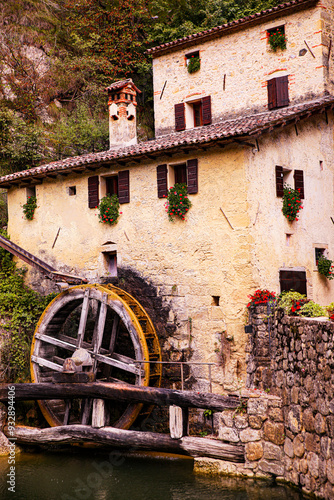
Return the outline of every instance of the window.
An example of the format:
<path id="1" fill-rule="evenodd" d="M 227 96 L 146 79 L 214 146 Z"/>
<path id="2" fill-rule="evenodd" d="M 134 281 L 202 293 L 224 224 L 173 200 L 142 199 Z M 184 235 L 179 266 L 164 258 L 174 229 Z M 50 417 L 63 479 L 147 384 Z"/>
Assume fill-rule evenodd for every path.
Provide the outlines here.
<path id="1" fill-rule="evenodd" d="M 281 292 L 286 291 L 295 291 L 305 295 L 307 295 L 307 287 L 306 272 L 298 270 L 280 270 L 279 273 L 280 282 L 280 286 Z"/>
<path id="2" fill-rule="evenodd" d="M 36 197 L 36 188 L 35 186 L 31 186 L 26 188 L 26 196 L 28 201 L 28 198 L 32 197 Z"/>
<path id="3" fill-rule="evenodd" d="M 168 191 L 168 186 L 170 187 L 177 183 L 183 183 L 187 184 L 189 194 L 196 194 L 198 191 L 198 159 L 191 159 L 185 163 L 178 165 L 170 166 L 167 169 L 167 164 L 157 166 L 157 181 L 158 197 L 162 198 L 166 196 Z"/>
<path id="4" fill-rule="evenodd" d="M 186 60 L 186 64 L 188 67 L 188 65 L 190 61 L 190 60 L 195 58 L 199 59 L 200 56 L 199 51 L 195 51 L 190 53 L 189 53 L 185 55 Z"/>
<path id="5" fill-rule="evenodd" d="M 180 103 L 175 105 L 174 109 L 175 115 L 175 131 L 181 131 L 190 128 L 211 124 L 212 120 L 211 105 L 211 96 L 207 96 L 195 101 L 184 103 Z"/>
<path id="6" fill-rule="evenodd" d="M 269 45 L 271 49 L 275 52 L 279 49 L 284 50 L 286 49 L 286 44 L 285 27 L 286 26 L 282 25 L 267 30 L 267 40 Z"/>
<path id="7" fill-rule="evenodd" d="M 293 170 L 285 168 L 281 166 L 276 165 L 275 169 L 276 185 L 276 197 L 283 197 L 284 192 L 283 191 L 285 184 L 292 185 L 292 177 L 294 180 L 294 189 L 300 192 L 300 199 L 304 199 L 304 179 L 303 170 Z"/>
<path id="8" fill-rule="evenodd" d="M 289 104 L 288 85 L 288 76 L 281 76 L 283 77 L 278 77 L 267 81 L 268 103 L 268 109 L 274 109 L 290 105 Z"/>
<path id="9" fill-rule="evenodd" d="M 67 192 L 69 196 L 75 196 L 76 194 L 76 186 L 71 186 L 67 188 Z"/>
<path id="10" fill-rule="evenodd" d="M 127 203 L 131 202 L 130 201 L 129 170 L 125 170 L 118 172 L 118 175 L 107 177 L 102 176 L 99 180 L 99 176 L 93 176 L 88 178 L 88 204 L 89 208 L 96 208 L 99 204 L 99 191 L 100 179 L 101 181 L 101 195 L 102 197 L 108 194 L 117 194 L 120 204 Z"/>
<path id="11" fill-rule="evenodd" d="M 105 273 L 107 277 L 117 277 L 117 253 L 115 252 L 103 252 L 104 266 L 104 275 Z"/>
<path id="12" fill-rule="evenodd" d="M 186 66 L 189 74 L 190 73 L 191 74 L 196 72 L 199 71 L 201 63 L 200 60 L 200 56 L 199 51 L 194 51 L 196 52 L 189 53 L 185 55 L 186 62 Z"/>

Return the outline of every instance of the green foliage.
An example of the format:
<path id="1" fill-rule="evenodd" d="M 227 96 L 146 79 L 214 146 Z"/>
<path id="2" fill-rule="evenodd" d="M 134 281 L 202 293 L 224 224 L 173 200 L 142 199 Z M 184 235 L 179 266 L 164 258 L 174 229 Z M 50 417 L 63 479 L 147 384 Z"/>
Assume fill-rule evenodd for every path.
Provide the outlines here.
<path id="1" fill-rule="evenodd" d="M 268 39 L 269 44 L 272 50 L 275 52 L 279 49 L 284 50 L 286 49 L 286 38 L 283 30 L 282 29 L 278 29 L 275 31 L 270 33 Z"/>
<path id="2" fill-rule="evenodd" d="M 288 291 L 290 292 L 282 292 L 280 296 L 279 295 L 278 306 L 282 308 L 283 308 L 286 314 L 289 315 L 291 314 L 291 309 L 297 301 L 298 302 L 303 302 L 308 299 L 307 298 L 306 296 L 297 292 L 293 291 Z"/>
<path id="3" fill-rule="evenodd" d="M 310 317 L 314 317 L 327 316 L 326 312 L 324 308 L 318 304 L 313 302 L 314 301 L 310 301 L 306 303 L 301 306 L 299 313 L 302 316 Z"/>
<path id="4" fill-rule="evenodd" d="M 185 216 L 191 206 L 191 203 L 188 197 L 187 187 L 186 184 L 180 184 L 178 183 L 169 189 L 167 196 L 167 200 L 165 204 L 165 208 L 168 215 L 169 220 L 173 222 L 175 217 L 185 220 Z"/>
<path id="5" fill-rule="evenodd" d="M 302 209 L 300 195 L 299 191 L 293 189 L 289 186 L 285 184 L 283 192 L 283 203 L 282 212 L 286 218 L 290 221 L 298 220 L 297 216 L 299 211 Z"/>
<path id="6" fill-rule="evenodd" d="M 208 418 L 212 417 L 213 413 L 213 410 L 211 409 L 205 409 L 203 413 L 204 417 L 208 419 Z"/>
<path id="7" fill-rule="evenodd" d="M 104 223 L 111 225 L 115 225 L 118 221 L 119 215 L 123 213 L 118 211 L 120 206 L 118 198 L 116 194 L 113 195 L 108 195 L 102 198 L 98 207 L 99 211 L 99 222 Z"/>
<path id="8" fill-rule="evenodd" d="M 17 268 L 10 253 L 0 248 L 0 319 L 1 329 L 4 340 L 2 348 L 2 363 L 5 367 L 3 375 L 8 380 L 15 382 L 28 380 L 29 374 L 30 346 L 35 326 L 40 316 L 49 302 L 54 298 L 55 294 L 51 294 L 45 297 L 41 296 L 24 285 L 24 277 L 25 271 Z M 7 237 L 6 233 L 1 230 L 1 234 Z"/>
<path id="9" fill-rule="evenodd" d="M 7 191 L 5 190 L 1 191 L 0 189 L 0 229 L 7 225 L 8 219 L 7 196 Z"/>
<path id="10" fill-rule="evenodd" d="M 200 68 L 200 58 L 197 56 L 191 56 L 188 62 L 187 67 L 188 72 L 191 74 L 198 71 Z"/>
<path id="11" fill-rule="evenodd" d="M 29 196 L 27 201 L 26 204 L 23 205 L 23 211 L 26 219 L 28 220 L 32 220 L 34 216 L 35 209 L 37 208 L 37 198 L 34 196 Z"/>
<path id="12" fill-rule="evenodd" d="M 319 274 L 320 274 L 331 280 L 334 278 L 333 270 L 332 269 L 333 261 L 329 259 L 328 260 L 325 256 L 321 256 L 318 260 L 317 262 L 317 266 Z"/>

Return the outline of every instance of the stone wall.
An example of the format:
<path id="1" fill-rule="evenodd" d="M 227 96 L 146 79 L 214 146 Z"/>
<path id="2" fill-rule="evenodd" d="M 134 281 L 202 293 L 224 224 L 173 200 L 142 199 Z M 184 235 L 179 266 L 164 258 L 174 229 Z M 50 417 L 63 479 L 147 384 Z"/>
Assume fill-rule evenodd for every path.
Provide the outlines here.
<path id="1" fill-rule="evenodd" d="M 284 452 L 283 459 L 285 479 L 301 487 L 306 492 L 328 499 L 334 499 L 334 324 L 325 319 L 290 317 L 284 315 L 282 310 L 274 311 L 271 317 L 266 306 L 258 306 L 252 311 L 251 321 L 253 332 L 249 335 L 248 350 L 248 374 L 247 385 L 271 391 L 269 392 L 281 398 L 284 430 Z"/>

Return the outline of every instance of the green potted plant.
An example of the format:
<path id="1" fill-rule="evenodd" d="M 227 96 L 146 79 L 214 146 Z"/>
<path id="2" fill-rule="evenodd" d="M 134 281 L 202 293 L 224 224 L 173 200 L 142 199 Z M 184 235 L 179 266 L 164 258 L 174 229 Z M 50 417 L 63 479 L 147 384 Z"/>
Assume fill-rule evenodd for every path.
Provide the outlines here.
<path id="1" fill-rule="evenodd" d="M 327 279 L 332 280 L 334 277 L 332 267 L 333 261 L 329 259 L 322 255 L 320 257 L 317 262 L 318 273 L 326 277 Z"/>
<path id="2" fill-rule="evenodd" d="M 172 187 L 168 190 L 168 194 L 166 196 L 167 200 L 165 204 L 165 208 L 168 215 L 169 220 L 173 222 L 177 218 L 185 221 L 185 216 L 191 206 L 191 202 L 188 198 L 187 185 L 182 183 L 177 183 Z"/>
<path id="3" fill-rule="evenodd" d="M 36 196 L 29 196 L 26 203 L 23 206 L 23 212 L 27 220 L 32 220 L 34 216 L 35 209 L 37 208 L 37 200 Z"/>
<path id="4" fill-rule="evenodd" d="M 279 49 L 284 50 L 286 49 L 286 42 L 287 40 L 283 29 L 282 28 L 278 28 L 268 33 L 268 40 L 271 50 L 275 52 Z"/>
<path id="5" fill-rule="evenodd" d="M 285 184 L 283 191 L 283 203 L 282 212 L 287 219 L 291 222 L 295 220 L 298 221 L 297 217 L 298 213 L 302 208 L 300 194 L 299 190 L 294 190 L 289 186 Z"/>
<path id="6" fill-rule="evenodd" d="M 111 225 L 115 225 L 118 221 L 119 215 L 123 213 L 119 211 L 120 203 L 119 205 L 119 200 L 116 194 L 111 195 L 107 195 L 101 199 L 99 206 L 97 207 L 99 211 L 99 222 L 104 223 Z"/>
<path id="7" fill-rule="evenodd" d="M 191 74 L 198 71 L 200 68 L 200 59 L 198 55 L 191 55 L 187 61 L 187 69 L 190 74 Z"/>

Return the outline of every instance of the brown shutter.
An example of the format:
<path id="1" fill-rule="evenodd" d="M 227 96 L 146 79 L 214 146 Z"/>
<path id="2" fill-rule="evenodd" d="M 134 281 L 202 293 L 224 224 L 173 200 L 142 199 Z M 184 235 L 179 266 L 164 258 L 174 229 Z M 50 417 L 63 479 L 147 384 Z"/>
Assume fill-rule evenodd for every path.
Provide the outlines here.
<path id="1" fill-rule="evenodd" d="M 276 90 L 276 80 L 275 78 L 267 81 L 268 102 L 268 109 L 273 109 L 277 107 Z"/>
<path id="2" fill-rule="evenodd" d="M 179 103 L 181 104 L 177 104 L 174 106 L 175 114 L 175 129 L 176 131 L 180 131 L 185 130 L 185 107 L 184 103 Z"/>
<path id="3" fill-rule="evenodd" d="M 202 115 L 203 125 L 207 125 L 211 124 L 212 120 L 211 111 L 211 96 L 207 96 L 203 98 L 202 99 Z"/>
<path id="4" fill-rule="evenodd" d="M 119 201 L 121 204 L 124 203 L 129 203 L 130 199 L 129 178 L 129 170 L 123 170 L 125 171 L 120 171 L 118 174 L 118 185 Z"/>
<path id="5" fill-rule="evenodd" d="M 281 292 L 293 290 L 302 294 L 307 295 L 307 288 L 306 271 L 286 271 L 280 270 L 280 282 Z"/>
<path id="6" fill-rule="evenodd" d="M 157 166 L 157 180 L 158 198 L 162 198 L 166 196 L 167 196 L 168 189 L 167 182 L 167 166 L 168 165 L 165 164 Z"/>
<path id="7" fill-rule="evenodd" d="M 96 175 L 88 178 L 88 204 L 89 208 L 96 208 L 99 204 L 99 176 Z"/>
<path id="8" fill-rule="evenodd" d="M 295 170 L 294 173 L 294 180 L 295 190 L 300 190 L 300 198 L 303 199 L 304 199 L 304 181 L 303 170 Z"/>
<path id="9" fill-rule="evenodd" d="M 187 161 L 187 181 L 188 193 L 191 194 L 196 194 L 198 191 L 198 160 L 196 159 L 192 159 Z"/>
<path id="10" fill-rule="evenodd" d="M 283 191 L 284 186 L 283 185 L 283 169 L 281 166 L 277 166 L 275 167 L 276 171 L 276 196 L 279 197 L 283 197 L 284 192 Z"/>
<path id="11" fill-rule="evenodd" d="M 280 77 L 276 78 L 276 94 L 277 102 L 276 106 L 279 107 L 287 106 L 289 105 L 288 84 L 288 76 L 282 76 L 284 77 Z"/>

